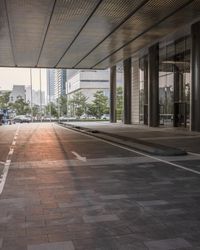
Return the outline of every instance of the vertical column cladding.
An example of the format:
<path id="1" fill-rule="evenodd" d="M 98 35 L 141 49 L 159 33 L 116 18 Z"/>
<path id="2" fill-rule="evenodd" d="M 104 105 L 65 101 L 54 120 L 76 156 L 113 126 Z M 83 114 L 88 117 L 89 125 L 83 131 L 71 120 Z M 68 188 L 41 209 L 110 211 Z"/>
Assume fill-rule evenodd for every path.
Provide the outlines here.
<path id="1" fill-rule="evenodd" d="M 139 60 L 138 58 L 136 59 L 133 58 L 132 61 L 132 105 L 131 103 L 132 109 L 132 124 L 139 124 L 139 93 L 140 89 L 139 72 Z"/>

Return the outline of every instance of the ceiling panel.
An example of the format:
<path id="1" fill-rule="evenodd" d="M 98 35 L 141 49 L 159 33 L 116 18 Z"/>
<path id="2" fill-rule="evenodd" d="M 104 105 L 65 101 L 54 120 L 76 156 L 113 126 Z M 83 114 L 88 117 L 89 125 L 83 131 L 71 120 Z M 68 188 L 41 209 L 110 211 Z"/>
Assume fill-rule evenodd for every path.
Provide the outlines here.
<path id="1" fill-rule="evenodd" d="M 181 26 L 186 25 L 196 18 L 200 16 L 200 4 L 199 0 L 195 0 L 197 1 L 194 1 L 189 5 L 185 8 L 181 10 L 174 15 L 170 17 L 163 22 L 136 39 L 125 47 L 121 49 L 100 63 L 100 64 L 96 65 L 95 69 L 100 69 L 109 67 L 116 64 L 118 61 L 127 59 L 129 57 L 139 50 L 151 44 L 155 41 L 162 38 L 163 37 L 173 33 L 180 29 Z"/>
<path id="2" fill-rule="evenodd" d="M 163 1 L 153 0 L 63 0 L 2 0 L 0 3 L 0 66 L 36 67 L 79 68 L 106 68 L 115 64 L 119 61 L 127 58 L 140 49 L 149 45 L 156 41 L 160 40 L 165 36 L 176 31 L 182 26 L 192 22 L 200 17 L 200 0 L 182 0 L 180 1 L 168 0 Z"/>
<path id="3" fill-rule="evenodd" d="M 9 28 L 6 13 L 5 7 L 5 3 L 4 1 L 0 1 L 0 66 L 4 66 L 7 65 L 11 66 L 15 66 L 14 57 L 13 59 L 12 48 L 9 33 Z"/>
<path id="4" fill-rule="evenodd" d="M 128 15 L 132 14 L 142 5 L 148 1 L 146 0 L 128 0 L 124 1 L 118 0 L 104 0 L 95 12 L 87 24 L 81 32 L 70 48 L 57 66 L 62 67 L 66 65 L 71 68 L 73 67 L 84 57 L 107 36 L 119 25 L 123 22 Z"/>
<path id="5" fill-rule="evenodd" d="M 10 24 L 11 36 L 13 44 L 13 49 L 16 62 L 17 66 L 34 67 L 37 63 L 38 58 L 50 16 L 54 2 L 53 0 L 18 0 L 6 0 L 7 7 L 9 20 Z"/>
<path id="6" fill-rule="evenodd" d="M 85 67 L 89 68 L 95 66 L 99 62 L 100 62 L 109 55 L 113 53 L 129 41 L 135 38 L 139 35 L 145 32 L 163 19 L 182 6 L 187 3 L 191 2 L 191 0 L 184 0 L 180 1 L 168 0 L 164 1 L 150 0 L 141 8 L 130 18 L 118 29 L 102 43 L 89 55 L 79 64 L 76 66 L 80 68 Z"/>
<path id="7" fill-rule="evenodd" d="M 44 45 L 38 65 L 40 67 L 54 67 L 58 62 L 70 44 L 81 29 L 84 24 L 99 2 L 99 0 L 79 0 L 73 1 L 75 0 L 57 0 L 48 31 L 47 34 Z M 66 65 L 63 66 L 66 67 Z"/>

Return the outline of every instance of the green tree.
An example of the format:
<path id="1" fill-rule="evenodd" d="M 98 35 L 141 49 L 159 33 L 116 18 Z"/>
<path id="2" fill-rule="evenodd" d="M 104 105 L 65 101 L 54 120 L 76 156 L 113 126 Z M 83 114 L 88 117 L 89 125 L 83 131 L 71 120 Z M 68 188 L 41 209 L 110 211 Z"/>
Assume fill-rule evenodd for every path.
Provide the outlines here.
<path id="1" fill-rule="evenodd" d="M 122 86 L 118 86 L 120 87 L 117 87 L 116 92 L 116 106 L 117 120 L 121 120 L 122 119 L 123 107 L 123 90 Z"/>
<path id="2" fill-rule="evenodd" d="M 98 118 L 100 119 L 102 115 L 109 112 L 108 107 L 108 99 L 105 95 L 104 97 L 103 91 L 99 90 L 94 94 L 94 98 L 93 103 L 88 106 L 88 111 L 86 112 L 90 115 L 93 115 Z"/>
<path id="3" fill-rule="evenodd" d="M 0 109 L 8 108 L 10 104 L 9 105 L 10 93 L 12 92 L 5 92 L 7 93 L 3 93 L 0 97 Z"/>
<path id="4" fill-rule="evenodd" d="M 47 106 L 46 104 L 45 110 L 47 114 L 54 117 L 58 117 L 58 110 L 56 104 L 55 104 L 52 102 L 50 102 L 50 104 L 49 102 Z"/>
<path id="5" fill-rule="evenodd" d="M 79 91 L 75 93 L 69 101 L 70 108 L 71 112 L 71 115 L 76 116 L 80 118 L 81 115 L 85 112 L 86 112 L 87 106 L 87 100 L 88 98 L 80 91 Z"/>
<path id="6" fill-rule="evenodd" d="M 20 95 L 15 102 L 11 104 L 12 107 L 15 111 L 17 115 L 25 115 L 31 112 L 31 107 L 30 109 L 29 103 L 25 102 L 25 101 Z"/>
<path id="7" fill-rule="evenodd" d="M 40 109 L 39 105 L 33 105 L 32 110 L 32 114 L 34 117 L 40 114 Z"/>
<path id="8" fill-rule="evenodd" d="M 62 96 L 58 98 L 58 103 L 60 111 L 60 116 L 65 115 L 67 115 L 68 111 L 68 101 L 67 96 Z"/>

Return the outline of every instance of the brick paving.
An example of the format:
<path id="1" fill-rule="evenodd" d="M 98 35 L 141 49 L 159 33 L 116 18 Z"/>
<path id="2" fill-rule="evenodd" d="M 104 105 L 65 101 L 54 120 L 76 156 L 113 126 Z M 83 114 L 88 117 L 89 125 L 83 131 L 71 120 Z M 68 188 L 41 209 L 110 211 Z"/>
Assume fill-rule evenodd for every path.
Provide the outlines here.
<path id="1" fill-rule="evenodd" d="M 200 249 L 200 217 L 199 213 L 200 197 L 199 175 L 172 166 L 105 143 L 90 137 L 67 130 L 51 124 L 21 124 L 6 183 L 0 198 L 0 250 L 7 250 L 103 250 L 165 250 L 176 249 L 195 250 Z M 185 156 L 184 161 L 179 157 L 173 157 L 173 161 L 183 163 L 187 162 L 192 168 L 195 161 L 195 168 L 200 162 L 199 156 Z M 14 135 L 16 127 L 0 127 L 0 135 L 8 132 Z M 86 162 L 79 160 L 72 154 L 72 150 L 87 158 Z M 7 146 L 13 140 L 11 135 L 10 140 L 6 140 Z"/>

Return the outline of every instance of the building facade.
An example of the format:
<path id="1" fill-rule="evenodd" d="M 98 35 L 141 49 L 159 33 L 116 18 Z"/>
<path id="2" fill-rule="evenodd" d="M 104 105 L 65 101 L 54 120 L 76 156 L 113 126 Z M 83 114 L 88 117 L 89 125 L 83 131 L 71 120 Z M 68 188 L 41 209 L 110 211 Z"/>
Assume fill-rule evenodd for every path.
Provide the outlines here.
<path id="1" fill-rule="evenodd" d="M 91 103 L 94 98 L 94 94 L 99 90 L 102 90 L 105 96 L 109 97 L 109 70 L 79 70 L 73 71 L 73 75 L 71 71 L 72 70 L 67 70 L 67 76 L 66 93 L 69 99 L 72 98 L 73 94 L 77 93 L 79 91 L 88 98 L 86 102 Z"/>
<path id="2" fill-rule="evenodd" d="M 26 100 L 26 94 L 25 85 L 13 85 L 13 86 L 10 96 L 10 102 L 14 102 L 20 97 L 25 100 Z"/>
<path id="3" fill-rule="evenodd" d="M 124 122 L 128 124 L 140 124 L 155 127 L 159 126 L 184 127 L 196 131 L 200 131 L 200 115 L 199 111 L 200 103 L 200 59 L 199 55 L 200 51 L 200 21 L 186 26 L 171 34 L 159 40 L 147 47 L 145 47 L 135 53 L 129 58 L 123 61 L 124 77 Z M 115 91 L 111 91 L 111 122 L 116 122 L 115 111 L 116 110 L 115 103 Z M 111 88 L 115 90 L 116 80 L 116 64 L 111 69 Z"/>
<path id="4" fill-rule="evenodd" d="M 32 103 L 32 105 L 44 106 L 45 104 L 45 91 L 36 90 L 32 89 L 31 91 L 31 86 L 29 85 L 30 86 L 26 86 L 26 102 L 31 103 Z"/>
<path id="5" fill-rule="evenodd" d="M 54 101 L 55 95 L 54 90 L 55 92 L 55 69 L 47 69 L 47 101 L 49 102 Z"/>
<path id="6" fill-rule="evenodd" d="M 62 69 L 47 69 L 47 98 L 48 102 L 56 102 L 59 97 L 62 96 L 66 95 L 66 70 Z"/>
<path id="7" fill-rule="evenodd" d="M 54 94 L 56 99 L 60 97 L 60 96 L 64 96 L 66 93 L 66 70 L 64 69 L 56 69 L 55 72 L 55 77 Z"/>

